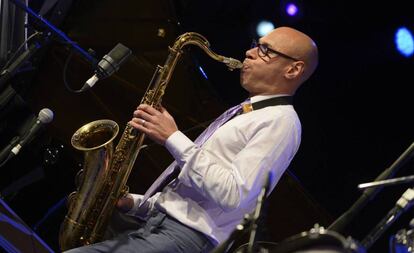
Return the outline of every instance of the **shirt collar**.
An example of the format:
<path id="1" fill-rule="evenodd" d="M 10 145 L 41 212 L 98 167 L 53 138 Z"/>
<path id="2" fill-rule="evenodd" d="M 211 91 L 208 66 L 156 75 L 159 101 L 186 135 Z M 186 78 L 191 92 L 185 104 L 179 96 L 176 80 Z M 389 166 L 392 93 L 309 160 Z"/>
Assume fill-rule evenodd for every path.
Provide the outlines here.
<path id="1" fill-rule="evenodd" d="M 277 94 L 275 95 L 258 95 L 251 97 L 250 98 L 250 103 L 253 103 L 268 99 L 275 97 L 291 96 L 288 94 Z"/>

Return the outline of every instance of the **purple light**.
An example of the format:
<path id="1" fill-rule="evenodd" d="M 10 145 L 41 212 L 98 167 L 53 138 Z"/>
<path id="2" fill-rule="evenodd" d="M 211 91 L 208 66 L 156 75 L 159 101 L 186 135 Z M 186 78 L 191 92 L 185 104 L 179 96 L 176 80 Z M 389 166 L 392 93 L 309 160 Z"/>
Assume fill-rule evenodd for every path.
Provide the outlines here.
<path id="1" fill-rule="evenodd" d="M 289 4 L 287 4 L 286 7 L 286 13 L 291 16 L 292 16 L 296 15 L 298 11 L 298 7 L 295 4 L 291 3 Z"/>

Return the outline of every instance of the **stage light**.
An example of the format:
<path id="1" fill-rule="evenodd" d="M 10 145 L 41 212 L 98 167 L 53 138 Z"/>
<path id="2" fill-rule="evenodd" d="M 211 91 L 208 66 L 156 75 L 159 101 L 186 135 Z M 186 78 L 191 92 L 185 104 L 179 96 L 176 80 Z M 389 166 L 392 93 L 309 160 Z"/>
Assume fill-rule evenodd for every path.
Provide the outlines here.
<path id="1" fill-rule="evenodd" d="M 408 57 L 412 56 L 414 52 L 414 39 L 412 34 L 410 30 L 404 27 L 400 27 L 397 31 L 395 35 L 395 43 L 398 50 L 403 56 Z"/>
<path id="2" fill-rule="evenodd" d="M 298 12 L 298 6 L 296 4 L 292 3 L 287 3 L 285 10 L 288 15 L 291 16 L 295 16 Z"/>
<path id="3" fill-rule="evenodd" d="M 304 5 L 302 0 L 281 0 L 279 4 L 280 11 L 281 17 L 284 21 L 284 22 L 293 23 L 300 21 L 301 21 L 304 15 Z"/>
<path id="4" fill-rule="evenodd" d="M 269 21 L 262 21 L 258 23 L 256 30 L 257 35 L 260 37 L 267 35 L 270 31 L 272 31 L 275 27 L 273 23 Z"/>

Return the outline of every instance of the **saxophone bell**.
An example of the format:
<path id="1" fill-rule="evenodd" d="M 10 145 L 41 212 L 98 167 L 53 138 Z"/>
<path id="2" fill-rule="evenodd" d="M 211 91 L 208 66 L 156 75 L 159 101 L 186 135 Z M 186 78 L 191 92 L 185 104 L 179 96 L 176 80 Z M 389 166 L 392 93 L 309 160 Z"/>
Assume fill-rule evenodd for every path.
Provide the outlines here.
<path id="1" fill-rule="evenodd" d="M 95 206 L 97 201 L 100 201 L 106 197 L 101 195 L 108 195 L 107 189 L 109 168 L 113 153 L 113 141 L 119 132 L 119 128 L 117 123 L 111 120 L 98 120 L 89 123 L 78 129 L 73 135 L 71 141 L 73 147 L 84 152 L 84 160 L 83 169 L 79 171 L 76 177 L 76 184 L 77 190 L 69 195 L 67 203 L 68 208 L 68 212 L 63 221 L 60 228 L 59 243 L 62 250 L 66 250 L 89 243 L 90 238 L 94 236 L 94 224 L 97 218 L 93 213 L 99 210 L 89 209 L 84 207 Z"/>

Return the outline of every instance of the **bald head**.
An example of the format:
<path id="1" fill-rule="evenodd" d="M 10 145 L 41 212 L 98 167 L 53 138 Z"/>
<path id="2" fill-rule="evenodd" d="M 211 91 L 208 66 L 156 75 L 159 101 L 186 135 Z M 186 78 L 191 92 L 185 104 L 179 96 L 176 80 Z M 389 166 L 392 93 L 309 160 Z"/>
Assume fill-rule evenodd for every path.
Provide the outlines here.
<path id="1" fill-rule="evenodd" d="M 246 51 L 246 57 L 243 63 L 240 79 L 242 87 L 246 89 L 251 96 L 258 95 L 287 94 L 293 95 L 296 91 L 313 73 L 318 63 L 318 52 L 317 47 L 313 40 L 305 34 L 292 28 L 286 27 L 279 27 L 260 39 L 259 46 L 250 49 Z"/>
<path id="2" fill-rule="evenodd" d="M 268 40 L 272 47 L 275 48 L 288 55 L 301 60 L 304 62 L 304 66 L 303 71 L 301 78 L 301 83 L 307 80 L 312 74 L 315 70 L 318 64 L 318 50 L 315 42 L 307 35 L 295 29 L 288 27 L 279 27 L 274 30 L 267 35 Z"/>

